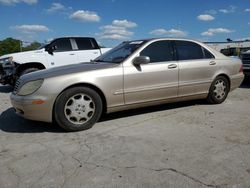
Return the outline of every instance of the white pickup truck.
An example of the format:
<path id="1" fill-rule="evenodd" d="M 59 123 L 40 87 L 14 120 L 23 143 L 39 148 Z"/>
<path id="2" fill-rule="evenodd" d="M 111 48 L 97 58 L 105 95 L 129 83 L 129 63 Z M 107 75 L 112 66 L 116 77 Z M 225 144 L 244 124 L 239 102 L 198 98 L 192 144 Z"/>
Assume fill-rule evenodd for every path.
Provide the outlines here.
<path id="1" fill-rule="evenodd" d="M 7 84 L 14 85 L 17 79 L 24 74 L 39 70 L 60 66 L 84 62 L 88 62 L 96 58 L 111 49 L 109 48 L 100 48 L 95 39 L 88 37 L 65 37 L 63 38 L 58 38 L 52 41 L 48 44 L 43 46 L 37 50 L 10 54 L 5 55 L 0 57 L 0 83 L 4 85 Z"/>

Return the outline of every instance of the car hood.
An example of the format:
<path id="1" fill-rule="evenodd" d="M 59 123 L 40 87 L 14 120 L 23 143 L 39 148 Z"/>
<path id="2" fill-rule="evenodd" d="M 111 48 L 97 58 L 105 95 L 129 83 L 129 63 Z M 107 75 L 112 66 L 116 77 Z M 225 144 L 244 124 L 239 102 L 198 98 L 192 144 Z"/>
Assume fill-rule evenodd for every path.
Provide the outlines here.
<path id="1" fill-rule="evenodd" d="M 4 58 L 11 57 L 15 58 L 21 56 L 26 56 L 38 54 L 44 53 L 45 50 L 44 49 L 40 49 L 38 50 L 34 50 L 22 52 L 13 53 L 4 55 L 2 56 L 0 56 L 0 59 Z"/>
<path id="2" fill-rule="evenodd" d="M 60 76 L 64 75 L 77 73 L 90 71 L 103 69 L 110 68 L 116 66 L 118 66 L 118 64 L 112 63 L 105 63 L 86 62 L 77 64 L 63 66 L 47 69 L 38 71 L 27 74 L 22 76 L 21 79 L 26 82 L 26 81 L 31 80 L 43 79 Z"/>

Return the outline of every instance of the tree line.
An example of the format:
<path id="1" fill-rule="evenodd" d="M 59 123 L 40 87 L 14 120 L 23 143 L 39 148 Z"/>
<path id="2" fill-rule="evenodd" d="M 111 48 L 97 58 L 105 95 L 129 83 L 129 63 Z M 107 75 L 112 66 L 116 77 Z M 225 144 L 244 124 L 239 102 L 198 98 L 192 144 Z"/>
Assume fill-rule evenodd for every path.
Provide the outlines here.
<path id="1" fill-rule="evenodd" d="M 34 50 L 40 47 L 41 45 L 41 43 L 35 41 L 26 46 L 23 46 L 23 42 L 20 40 L 11 38 L 7 38 L 1 41 L 0 42 L 0 56 L 7 54 L 18 52 L 25 51 Z"/>

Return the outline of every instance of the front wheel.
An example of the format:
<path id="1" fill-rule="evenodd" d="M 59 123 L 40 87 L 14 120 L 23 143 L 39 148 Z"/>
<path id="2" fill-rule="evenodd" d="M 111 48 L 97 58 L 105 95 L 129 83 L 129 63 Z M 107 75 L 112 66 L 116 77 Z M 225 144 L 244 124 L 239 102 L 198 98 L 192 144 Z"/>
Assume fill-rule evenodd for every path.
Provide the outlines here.
<path id="1" fill-rule="evenodd" d="M 54 116 L 56 121 L 61 127 L 67 131 L 79 131 L 88 129 L 92 127 L 99 119 L 102 113 L 103 106 L 102 105 L 102 101 L 98 93 L 92 89 L 87 87 L 76 87 L 65 90 L 58 98 L 55 103 Z"/>
<path id="2" fill-rule="evenodd" d="M 24 70 L 20 73 L 20 76 L 33 72 L 40 70 L 37 68 L 30 67 L 32 68 L 28 68 Z"/>
<path id="3" fill-rule="evenodd" d="M 212 104 L 219 104 L 225 101 L 225 99 L 226 99 L 230 89 L 229 86 L 229 81 L 223 76 L 218 76 L 212 83 L 210 87 L 209 94 L 208 93 L 207 101 Z"/>
<path id="4" fill-rule="evenodd" d="M 40 69 L 34 67 L 30 67 L 30 68 L 25 69 L 21 72 L 18 74 L 11 80 L 10 85 L 15 86 L 16 81 L 22 76 L 26 74 L 40 70 Z"/>

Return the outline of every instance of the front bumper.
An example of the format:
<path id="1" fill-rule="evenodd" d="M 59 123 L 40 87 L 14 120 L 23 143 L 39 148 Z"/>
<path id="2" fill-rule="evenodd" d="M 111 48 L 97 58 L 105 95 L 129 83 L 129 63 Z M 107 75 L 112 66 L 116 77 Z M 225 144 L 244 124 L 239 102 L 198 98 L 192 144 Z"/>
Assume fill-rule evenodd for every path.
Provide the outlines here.
<path id="1" fill-rule="evenodd" d="M 250 76 L 250 64 L 248 65 L 243 65 L 243 71 L 245 76 Z"/>
<path id="2" fill-rule="evenodd" d="M 16 113 L 21 116 L 27 119 L 38 121 L 48 122 L 52 122 L 53 104 L 48 98 L 43 97 L 25 96 L 21 96 L 15 95 L 12 93 L 10 97 L 12 105 L 14 108 Z M 35 104 L 34 101 L 44 101 L 44 103 L 40 104 Z"/>
<path id="3" fill-rule="evenodd" d="M 4 71 L 1 63 L 0 66 L 0 83 L 3 84 L 4 84 Z"/>
<path id="4" fill-rule="evenodd" d="M 1 63 L 0 66 L 0 84 L 4 84 L 2 85 L 8 84 L 13 85 L 14 83 L 15 67 L 4 67 L 4 69 Z"/>

